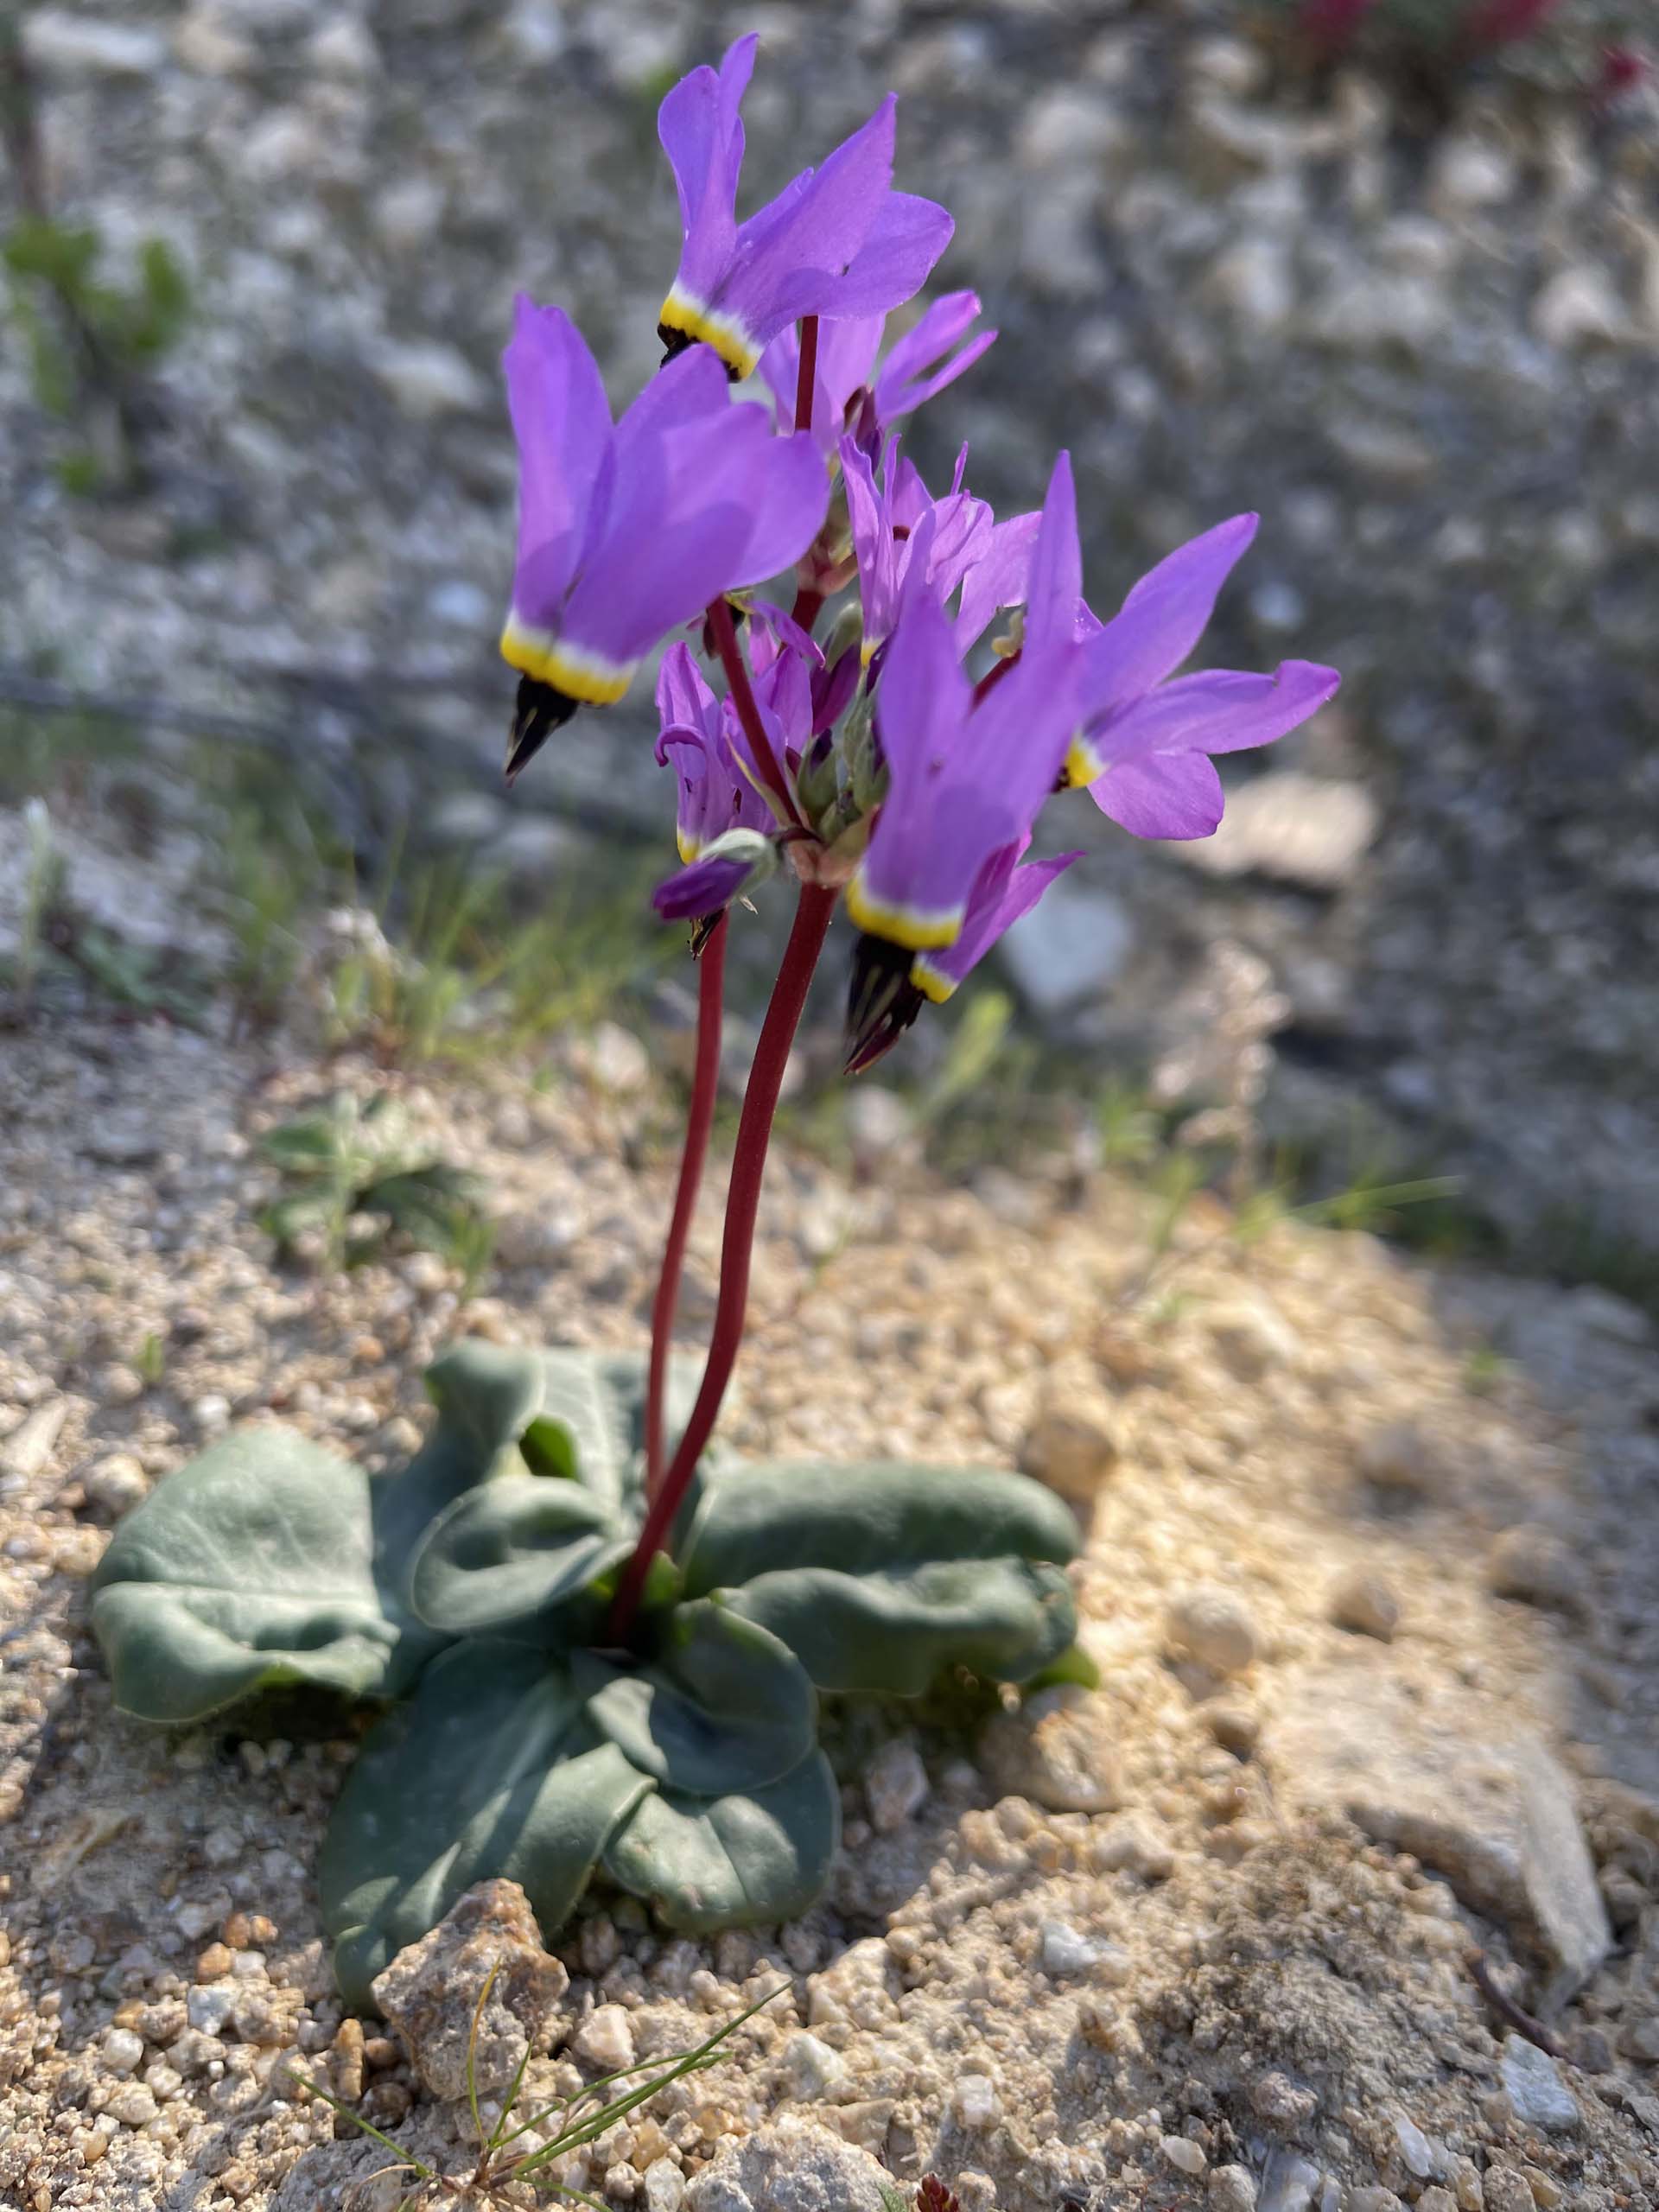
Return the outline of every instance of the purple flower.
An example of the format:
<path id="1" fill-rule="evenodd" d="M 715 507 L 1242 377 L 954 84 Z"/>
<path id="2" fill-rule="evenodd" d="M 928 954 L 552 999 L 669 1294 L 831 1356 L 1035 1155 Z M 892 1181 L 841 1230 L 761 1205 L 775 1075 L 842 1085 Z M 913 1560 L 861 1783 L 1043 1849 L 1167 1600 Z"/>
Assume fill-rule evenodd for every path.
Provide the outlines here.
<path id="1" fill-rule="evenodd" d="M 656 693 L 661 730 L 655 753 L 659 764 L 675 768 L 678 797 L 677 837 L 681 861 L 693 863 L 713 841 L 734 828 L 767 830 L 772 826 L 772 810 L 740 762 L 730 739 L 736 718 L 729 701 L 717 700 L 699 671 L 686 644 L 677 640 L 664 656 Z"/>
<path id="2" fill-rule="evenodd" d="M 873 458 L 880 452 L 887 429 L 958 378 L 996 340 L 995 328 L 966 339 L 982 308 L 977 295 L 965 289 L 946 295 L 931 306 L 912 330 L 896 342 L 874 375 L 871 374 L 887 317 L 857 317 L 825 322 L 819 334 L 811 422 L 812 434 L 827 455 L 834 454 L 843 430 L 852 431 L 860 447 Z M 777 425 L 785 434 L 794 431 L 800 354 L 798 334 L 787 327 L 767 346 L 760 371 L 773 392 Z"/>
<path id="3" fill-rule="evenodd" d="M 855 950 L 848 1005 L 846 1073 L 861 1073 L 885 1055 L 913 1023 L 925 1001 L 944 1002 L 1013 924 L 1032 910 L 1053 880 L 1083 855 L 1077 850 L 1048 860 L 1020 864 L 1031 839 L 1028 833 L 998 850 L 984 863 L 969 895 L 962 932 L 951 946 L 913 954 L 872 935 L 861 936 Z"/>
<path id="4" fill-rule="evenodd" d="M 952 219 L 937 204 L 891 190 L 896 101 L 890 94 L 867 124 L 830 155 L 820 168 L 803 170 L 772 202 L 739 226 L 734 201 L 745 147 L 740 106 L 753 68 L 757 38 L 752 33 L 729 48 L 717 72 L 706 65 L 692 71 L 665 96 L 658 112 L 658 136 L 676 176 L 684 238 L 678 271 L 662 309 L 658 330 L 671 353 L 701 339 L 741 378 L 753 371 L 767 345 L 789 323 L 806 315 L 860 318 L 882 314 L 918 291 L 952 236 Z"/>
<path id="5" fill-rule="evenodd" d="M 994 518 L 989 505 L 961 489 L 967 448 L 959 454 L 950 493 L 935 501 L 912 464 L 899 456 L 897 437 L 888 441 L 879 483 L 869 457 L 851 437 L 842 437 L 841 449 L 847 505 L 859 580 L 863 622 L 862 657 L 867 664 L 897 623 L 908 588 L 925 582 L 937 604 L 942 605 L 990 546 Z"/>
<path id="6" fill-rule="evenodd" d="M 934 952 L 955 944 L 964 932 L 971 894 L 994 855 L 1024 840 L 1054 784 L 1077 721 L 1076 678 L 1081 657 L 1072 630 L 1081 573 L 1070 459 L 1063 453 L 1055 464 L 1032 558 L 1026 646 L 1020 664 L 979 701 L 961 667 L 948 620 L 935 597 L 920 590 L 909 594 L 884 657 L 876 699 L 876 726 L 890 780 L 866 853 L 848 887 L 849 913 L 861 931 L 912 952 Z"/>
<path id="7" fill-rule="evenodd" d="M 540 308 L 519 296 L 513 338 L 504 354 L 510 410 L 520 454 L 520 512 L 512 598 L 500 651 L 523 677 L 508 771 L 512 775 L 580 702 L 611 703 L 623 696 L 639 659 L 670 630 L 688 620 L 719 593 L 766 579 L 792 564 L 818 531 L 829 494 L 821 459 L 810 438 L 778 439 L 760 410 L 732 404 L 727 381 L 712 356 L 700 351 L 663 371 L 613 427 L 597 365 L 571 321 L 557 308 Z"/>
<path id="8" fill-rule="evenodd" d="M 1078 686 L 1081 727 L 1065 758 L 1066 781 L 1087 786 L 1101 810 L 1138 837 L 1189 839 L 1211 835 L 1222 817 L 1224 795 L 1210 755 L 1266 745 L 1300 725 L 1334 695 L 1341 679 L 1333 669 L 1300 661 L 1285 662 L 1271 675 L 1213 670 L 1166 680 L 1193 649 L 1206 626 L 1222 583 L 1255 535 L 1257 517 L 1249 513 L 1230 519 L 1177 550 L 1135 585 L 1116 617 L 1103 626 L 1084 611 L 1092 634 L 1081 652 Z"/>

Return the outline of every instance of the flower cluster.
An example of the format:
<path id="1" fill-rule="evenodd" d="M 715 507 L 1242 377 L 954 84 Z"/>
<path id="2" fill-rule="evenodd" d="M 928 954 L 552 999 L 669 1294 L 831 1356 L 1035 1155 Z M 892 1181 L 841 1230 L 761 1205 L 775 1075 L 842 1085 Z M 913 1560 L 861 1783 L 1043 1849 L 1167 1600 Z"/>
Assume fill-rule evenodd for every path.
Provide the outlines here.
<path id="1" fill-rule="evenodd" d="M 943 296 L 882 354 L 887 315 L 919 292 L 952 235 L 945 211 L 893 188 L 893 99 L 826 158 L 740 224 L 741 107 L 757 46 L 752 35 L 675 86 L 662 103 L 658 132 L 677 185 L 684 245 L 658 323 L 665 363 L 651 386 L 613 423 L 594 360 L 566 315 L 520 299 L 505 366 L 522 469 L 518 557 L 502 652 L 522 677 L 507 767 L 512 775 L 580 705 L 620 700 L 639 664 L 672 632 L 695 626 L 723 666 L 727 690 L 718 697 L 682 637 L 661 661 L 658 758 L 677 777 L 680 869 L 658 893 L 660 912 L 703 926 L 775 867 L 844 900 L 858 933 L 849 1004 L 848 1067 L 868 1067 L 932 1000 L 943 1001 L 1078 854 L 1028 858 L 1039 813 L 1055 795 L 1084 789 L 1102 813 L 1138 838 L 1198 838 L 1215 830 L 1224 804 L 1214 755 L 1271 742 L 1312 715 L 1338 688 L 1333 670 L 1294 660 L 1271 672 L 1175 673 L 1196 647 L 1224 582 L 1255 534 L 1255 515 L 1227 519 L 1167 556 L 1103 620 L 1085 601 L 1070 459 L 1058 455 L 1040 512 L 1001 519 L 967 488 L 965 447 L 946 491 L 933 493 L 902 449 L 901 421 L 970 367 L 993 340 L 969 291 Z M 793 570 L 792 610 L 753 596 L 755 588 Z M 753 406 L 732 389 L 758 371 L 772 404 Z"/>

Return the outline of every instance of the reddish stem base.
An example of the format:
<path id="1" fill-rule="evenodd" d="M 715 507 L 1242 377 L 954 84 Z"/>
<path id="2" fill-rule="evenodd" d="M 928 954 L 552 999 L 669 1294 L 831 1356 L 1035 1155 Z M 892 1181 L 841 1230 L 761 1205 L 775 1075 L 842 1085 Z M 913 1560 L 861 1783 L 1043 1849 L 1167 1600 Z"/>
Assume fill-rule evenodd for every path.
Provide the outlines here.
<path id="1" fill-rule="evenodd" d="M 694 1079 L 676 1194 L 661 1274 L 653 1301 L 645 1426 L 647 1496 L 654 1496 L 660 1484 L 664 1461 L 664 1410 L 669 1354 L 687 1241 L 705 1162 L 716 1103 L 723 1018 L 723 979 L 728 921 L 723 911 L 716 918 L 701 953 Z"/>
<path id="2" fill-rule="evenodd" d="M 607 1631 L 612 1645 L 624 1645 L 636 1618 L 652 1560 L 664 1544 L 714 1426 L 741 1347 L 749 1284 L 753 1243 L 772 1127 L 791 1048 L 837 899 L 836 891 L 804 883 L 790 937 L 760 1036 L 741 1111 L 727 1205 L 718 1303 L 706 1368 L 696 1404 L 665 1476 L 651 1502 L 639 1541 L 620 1581 Z"/>

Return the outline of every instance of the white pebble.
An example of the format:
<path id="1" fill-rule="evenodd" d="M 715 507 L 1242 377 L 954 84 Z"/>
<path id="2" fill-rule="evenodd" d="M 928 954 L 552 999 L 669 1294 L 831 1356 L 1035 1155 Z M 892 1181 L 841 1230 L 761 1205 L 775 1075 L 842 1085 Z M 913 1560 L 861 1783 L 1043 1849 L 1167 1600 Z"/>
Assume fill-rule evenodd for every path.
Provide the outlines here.
<path id="1" fill-rule="evenodd" d="M 227 1981 L 220 1984 L 193 1986 L 187 1993 L 187 2012 L 190 2026 L 208 2035 L 220 2036 L 229 2024 L 238 1995 L 233 1984 Z"/>
<path id="2" fill-rule="evenodd" d="M 1174 1656 L 1188 1657 L 1217 1675 L 1227 1677 L 1244 1672 L 1258 1656 L 1258 1639 L 1250 1612 L 1238 1598 L 1217 1586 L 1200 1585 L 1182 1594 L 1171 1605 L 1166 1624 L 1166 1643 Z"/>
<path id="3" fill-rule="evenodd" d="M 1184 2137 L 1166 2136 L 1161 2139 L 1160 2151 L 1166 2162 L 1185 2175 L 1195 2177 L 1204 2171 L 1207 2164 L 1205 2154 L 1199 2145 Z"/>
<path id="4" fill-rule="evenodd" d="M 1084 1936 L 1071 1925 L 1057 1918 L 1044 1921 L 1040 1932 L 1040 1961 L 1043 1971 L 1051 1975 L 1069 1975 L 1086 1972 L 1099 1962 L 1104 1948 Z"/>
<path id="5" fill-rule="evenodd" d="M 112 2027 L 103 2039 L 102 2054 L 105 2065 L 112 2072 L 122 2075 L 131 2074 L 142 2062 L 144 2047 L 142 2038 L 128 2028 Z"/>
<path id="6" fill-rule="evenodd" d="M 903 1827 L 925 1802 L 930 1791 L 926 1770 L 914 1744 L 900 1737 L 883 1745 L 868 1764 L 864 1777 L 864 1791 L 873 1826 L 879 1834 L 892 1834 Z"/>
<path id="7" fill-rule="evenodd" d="M 802 2101 L 815 2101 L 833 2096 L 847 2080 L 847 2066 L 841 2055 L 817 2036 L 803 2031 L 791 2035 L 785 2045 L 782 2057 L 790 2075 L 793 2095 Z"/>
<path id="8" fill-rule="evenodd" d="M 664 2157 L 655 2160 L 645 2171 L 643 2194 L 648 2212 L 677 2212 L 684 2197 L 685 2187 L 683 2171 L 669 2158 Z"/>
<path id="9" fill-rule="evenodd" d="M 961 2076 L 956 2085 L 952 2101 L 956 2117 L 964 2128 L 976 2131 L 987 2128 L 995 2121 L 999 2108 L 995 2086 L 988 2076 L 971 2072 Z"/>
<path id="10" fill-rule="evenodd" d="M 608 2004 L 600 2005 L 573 2037 L 570 2047 L 577 2058 L 605 2073 L 617 2072 L 635 2063 L 636 2052 L 632 2027 L 627 2013 L 620 2005 Z"/>

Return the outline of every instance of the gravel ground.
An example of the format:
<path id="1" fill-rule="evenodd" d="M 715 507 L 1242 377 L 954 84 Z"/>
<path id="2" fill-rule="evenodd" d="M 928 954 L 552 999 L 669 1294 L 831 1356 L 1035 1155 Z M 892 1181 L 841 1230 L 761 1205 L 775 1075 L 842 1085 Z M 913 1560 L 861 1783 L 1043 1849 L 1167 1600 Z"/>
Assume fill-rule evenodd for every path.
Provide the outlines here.
<path id="1" fill-rule="evenodd" d="M 1063 1005 L 1046 1002 L 1046 938 L 1022 971 L 1046 1017 L 1131 1060 L 1156 1051 L 1157 1013 L 1224 927 L 1268 962 L 1288 1008 L 1269 1105 L 1275 1127 L 1342 1177 L 1355 1151 L 1456 1166 L 1475 1205 L 1541 1263 L 1652 1287 L 1659 1066 L 1643 982 L 1659 948 L 1651 584 L 1659 523 L 1649 462 L 1659 426 L 1659 81 L 1601 113 L 1574 86 L 1629 9 L 1578 0 L 1556 41 L 1455 89 L 1447 117 L 1364 74 L 1299 79 L 1232 0 L 989 0 L 969 8 L 867 0 L 844 9 L 419 0 L 194 0 L 186 7 L 38 6 L 24 11 L 50 204 L 101 229 L 118 268 L 149 231 L 169 239 L 194 277 L 198 319 L 162 374 L 149 491 L 102 505 L 68 498 L 53 472 L 67 438 L 33 399 L 21 347 L 0 359 L 0 472 L 14 524 L 0 548 L 0 653 L 98 689 L 243 710 L 379 786 L 379 818 L 409 810 L 539 882 L 566 845 L 524 809 L 577 799 L 664 823 L 638 717 L 581 726 L 508 812 L 495 782 L 507 688 L 489 650 L 510 568 L 512 465 L 494 366 L 516 285 L 578 313 L 620 398 L 652 372 L 656 313 L 676 251 L 674 195 L 652 130 L 662 85 L 754 23 L 764 57 L 748 105 L 749 185 L 759 195 L 899 90 L 903 181 L 949 203 L 959 226 L 940 283 L 977 285 L 1001 342 L 917 429 L 918 455 L 935 471 L 969 437 L 976 486 L 1000 505 L 1032 505 L 1060 442 L 1074 450 L 1094 594 L 1103 606 L 1173 543 L 1232 512 L 1262 510 L 1262 537 L 1211 634 L 1222 665 L 1314 657 L 1345 671 L 1339 704 L 1241 778 L 1229 830 L 1196 859 L 1057 822 L 1061 842 L 1090 839 L 1091 962 Z M 430 745 L 480 766 L 443 804 Z"/>
<path id="2" fill-rule="evenodd" d="M 1654 1538 L 1633 1508 L 1655 1473 L 1659 1364 L 1643 1317 L 1605 1294 L 1422 1273 L 1368 1238 L 1285 1228 L 1245 1255 L 1206 1202 L 1147 1288 L 1147 1203 L 1110 1181 L 1065 1189 L 993 1173 L 976 1193 L 933 1187 L 921 1169 L 848 1187 L 811 1159 L 783 1155 L 773 1171 L 741 1402 L 726 1427 L 738 1448 L 1023 1458 L 1080 1500 L 1091 1528 L 1077 1590 L 1103 1690 L 989 1716 L 848 1710 L 831 1732 L 849 1821 L 830 1895 L 803 1923 L 697 1944 L 661 1938 L 626 1901 L 560 1933 L 574 2049 L 677 2049 L 780 1977 L 789 1993 L 741 2035 L 730 2060 L 594 2150 L 585 2180 L 609 2202 L 671 2205 L 720 2142 L 806 2113 L 904 2176 L 936 2167 L 979 2208 L 1300 2207 L 1639 2207 L 1659 2191 L 1658 2055 L 1659 1642 L 1650 1609 Z M 81 1599 L 111 1522 L 205 1437 L 274 1414 L 372 1462 L 408 1450 L 423 1417 L 418 1369 L 451 1336 L 634 1344 L 668 1190 L 647 1135 L 662 1107 L 623 1044 L 563 1055 L 555 1080 L 427 1081 L 92 1014 L 13 1036 L 0 1078 L 0 1580 L 7 1669 L 0 1764 L 5 2183 L 27 2207 L 266 2204 L 335 2205 L 385 2159 L 287 2086 L 291 2053 L 443 2167 L 464 2162 L 465 2113 L 419 2094 L 398 2045 L 341 2021 L 320 1945 L 310 1868 L 349 1745 L 149 1735 L 112 1716 Z M 508 1208 L 490 1294 L 461 1306 L 456 1279 L 426 1255 L 332 1276 L 276 1272 L 251 1214 L 268 1188 L 250 1139 L 320 1091 L 390 1082 Z M 1471 1945 L 1526 2005 L 1548 2009 L 1557 2061 L 1518 2041 L 1469 1978 Z M 686 1327 L 708 1309 L 716 1224 L 710 1210 L 695 1243 Z M 582 2077 L 569 2047 L 531 2071 L 549 2092 Z"/>

